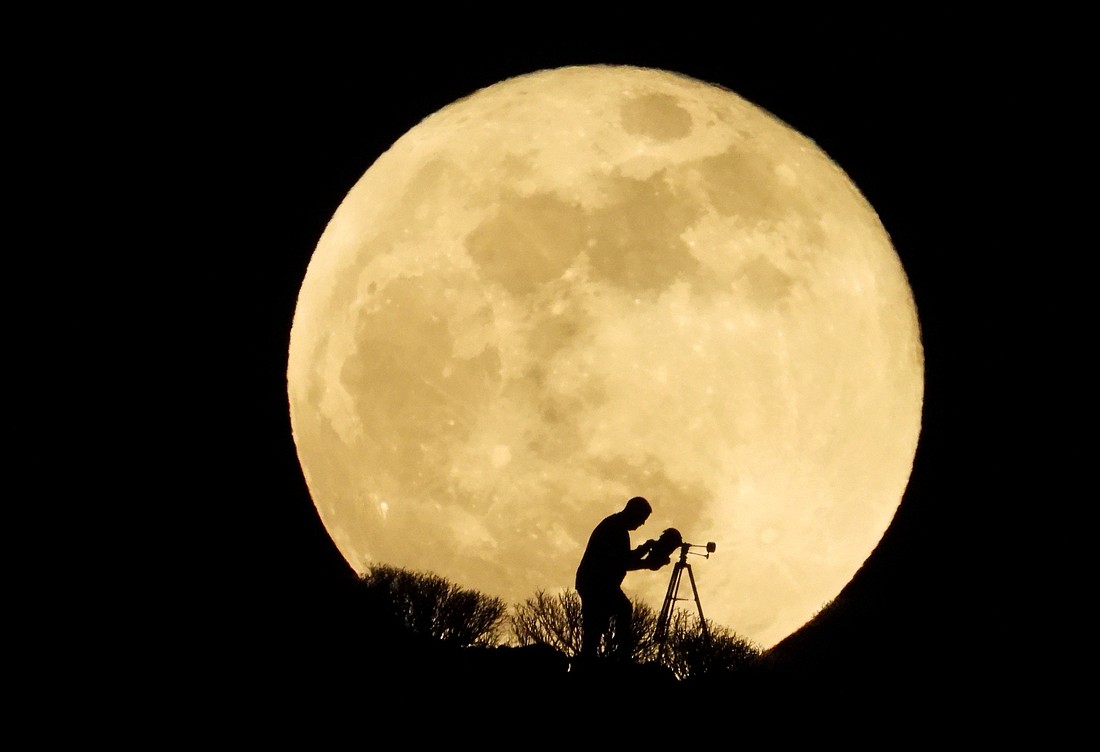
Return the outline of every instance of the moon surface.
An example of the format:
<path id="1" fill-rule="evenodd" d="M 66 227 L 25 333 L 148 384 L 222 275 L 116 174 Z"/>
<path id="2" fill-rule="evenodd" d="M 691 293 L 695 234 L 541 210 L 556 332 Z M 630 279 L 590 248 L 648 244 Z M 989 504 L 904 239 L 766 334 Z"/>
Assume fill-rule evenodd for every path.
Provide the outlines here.
<path id="1" fill-rule="evenodd" d="M 384 152 L 347 194 L 320 238 L 302 282 L 290 338 L 287 378 L 293 436 L 307 485 L 323 523 L 347 562 L 360 573 L 379 563 L 434 573 L 510 603 L 571 587 L 591 528 L 637 494 L 650 499 L 654 515 L 631 536 L 634 546 L 674 526 L 692 543 L 717 542 L 716 553 L 691 560 L 705 617 L 766 649 L 797 629 L 839 593 L 881 539 L 906 489 L 920 433 L 924 376 L 919 320 L 905 271 L 877 214 L 849 178 L 813 141 L 729 90 L 668 71 L 622 66 L 581 66 L 539 71 L 490 85 L 428 116 Z M 628 573 L 623 590 L 660 611 L 672 569 Z"/>

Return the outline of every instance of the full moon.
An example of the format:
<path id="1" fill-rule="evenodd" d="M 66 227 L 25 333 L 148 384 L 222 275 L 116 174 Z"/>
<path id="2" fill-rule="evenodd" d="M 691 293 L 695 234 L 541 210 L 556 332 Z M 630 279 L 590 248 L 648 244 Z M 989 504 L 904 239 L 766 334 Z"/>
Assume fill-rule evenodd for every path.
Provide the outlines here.
<path id="1" fill-rule="evenodd" d="M 332 540 L 355 571 L 385 564 L 443 576 L 454 583 L 518 605 L 537 593 L 569 590 L 592 527 L 635 495 L 648 498 L 654 513 L 630 538 L 634 546 L 674 526 L 691 543 L 716 542 L 715 554 L 690 560 L 705 617 L 766 649 L 811 619 L 853 576 L 888 528 L 908 483 L 920 432 L 924 385 L 923 351 L 915 302 L 903 266 L 877 214 L 843 170 L 810 139 L 730 90 L 675 73 L 627 66 L 579 66 L 532 72 L 488 86 L 427 116 L 372 163 L 339 206 L 316 245 L 301 286 L 290 336 L 287 376 L 292 434 L 310 495 Z M 627 574 L 626 593 L 660 611 L 673 567 Z"/>

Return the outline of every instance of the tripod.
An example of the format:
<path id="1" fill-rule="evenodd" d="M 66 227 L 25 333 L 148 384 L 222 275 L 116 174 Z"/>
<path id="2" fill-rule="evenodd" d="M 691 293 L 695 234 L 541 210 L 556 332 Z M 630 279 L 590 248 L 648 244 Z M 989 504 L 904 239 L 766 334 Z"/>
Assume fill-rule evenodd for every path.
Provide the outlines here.
<path id="1" fill-rule="evenodd" d="M 702 633 L 705 641 L 709 641 L 710 637 L 708 628 L 704 616 L 691 566 L 687 561 L 687 555 L 691 553 L 709 558 L 709 554 L 715 551 L 715 545 L 712 541 L 706 545 L 706 554 L 691 552 L 691 548 L 699 547 L 685 542 L 680 546 L 681 550 L 680 556 L 674 567 L 660 614 L 657 621 L 655 636 L 656 643 L 663 649 L 667 638 L 670 618 L 675 602 L 679 600 L 688 600 L 678 596 L 681 581 L 684 570 L 687 571 L 694 598 L 698 611 Z"/>

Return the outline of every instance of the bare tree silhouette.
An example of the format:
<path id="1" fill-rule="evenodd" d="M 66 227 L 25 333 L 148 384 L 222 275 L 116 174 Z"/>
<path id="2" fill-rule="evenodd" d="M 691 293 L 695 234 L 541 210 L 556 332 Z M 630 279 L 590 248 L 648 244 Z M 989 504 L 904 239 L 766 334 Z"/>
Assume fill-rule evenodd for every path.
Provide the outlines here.
<path id="1" fill-rule="evenodd" d="M 754 666 L 761 654 L 761 649 L 727 628 L 707 620 L 708 635 L 703 633 L 698 617 L 685 610 L 676 610 L 671 614 L 664 650 L 656 641 L 657 612 L 644 603 L 632 600 L 634 638 L 631 662 L 639 664 L 659 664 L 670 670 L 678 680 L 720 673 L 731 673 Z M 581 606 L 579 595 L 571 590 L 554 595 L 541 591 L 521 604 L 514 606 L 509 620 L 513 642 L 521 646 L 540 645 L 548 646 L 572 658 L 580 653 L 582 633 Z M 607 643 L 600 645 L 600 656 L 607 656 Z"/>
<path id="2" fill-rule="evenodd" d="M 507 621 L 507 609 L 503 599 L 487 596 L 477 591 L 463 588 L 435 574 L 412 571 L 387 565 L 379 565 L 373 567 L 359 579 L 366 595 L 390 610 L 388 615 L 415 635 L 433 638 L 447 644 L 461 647 L 474 646 L 493 646 L 499 643 Z"/>

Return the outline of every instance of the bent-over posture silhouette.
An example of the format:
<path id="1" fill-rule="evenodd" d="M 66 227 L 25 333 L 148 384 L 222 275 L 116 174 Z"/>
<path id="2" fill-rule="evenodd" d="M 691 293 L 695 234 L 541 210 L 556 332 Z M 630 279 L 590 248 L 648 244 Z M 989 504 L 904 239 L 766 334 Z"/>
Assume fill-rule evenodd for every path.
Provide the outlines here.
<path id="1" fill-rule="evenodd" d="M 635 549 L 631 549 L 629 533 L 642 525 L 653 511 L 650 504 L 644 497 L 634 497 L 629 500 L 623 510 L 604 518 L 592 532 L 576 573 L 576 589 L 581 598 L 582 616 L 582 636 L 581 659 L 590 659 L 597 655 L 601 638 L 610 632 L 613 624 L 614 640 L 609 651 L 612 657 L 621 661 L 629 660 L 633 648 L 632 619 L 632 604 L 621 588 L 626 572 L 641 569 L 657 569 L 668 561 L 648 563 L 643 559 L 656 543 L 650 539 Z"/>

